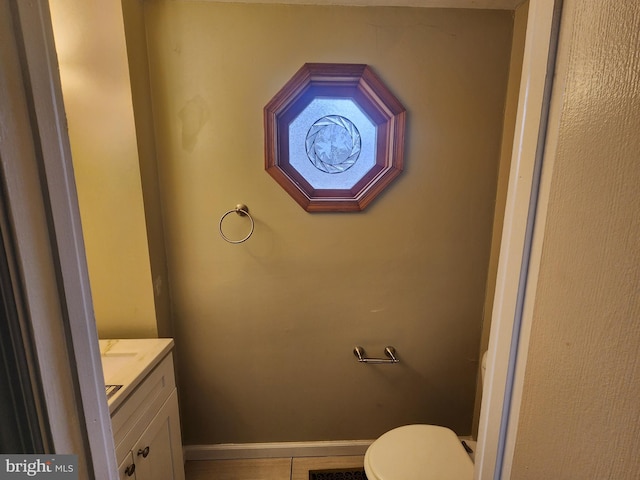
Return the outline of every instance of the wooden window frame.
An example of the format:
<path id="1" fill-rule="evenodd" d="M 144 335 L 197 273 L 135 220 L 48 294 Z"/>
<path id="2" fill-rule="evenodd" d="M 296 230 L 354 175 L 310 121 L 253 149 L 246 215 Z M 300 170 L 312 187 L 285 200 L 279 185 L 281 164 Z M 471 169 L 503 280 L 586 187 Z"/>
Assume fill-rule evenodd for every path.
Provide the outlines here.
<path id="1" fill-rule="evenodd" d="M 264 108 L 265 138 L 265 169 L 307 212 L 341 211 L 362 211 L 403 171 L 406 110 L 368 65 L 359 64 L 307 63 L 292 77 Z M 350 99 L 364 111 L 376 128 L 375 164 L 349 189 L 316 189 L 289 163 L 289 125 L 312 100 L 320 97 Z"/>

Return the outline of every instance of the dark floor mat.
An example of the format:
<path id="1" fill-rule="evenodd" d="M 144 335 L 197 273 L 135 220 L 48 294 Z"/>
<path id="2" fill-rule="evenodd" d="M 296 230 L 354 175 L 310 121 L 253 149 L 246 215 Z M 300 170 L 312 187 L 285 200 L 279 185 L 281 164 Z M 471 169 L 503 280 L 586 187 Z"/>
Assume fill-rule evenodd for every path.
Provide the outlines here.
<path id="1" fill-rule="evenodd" d="M 309 480 L 368 480 L 363 469 L 355 469 L 341 469 L 317 470 L 309 471 Z"/>

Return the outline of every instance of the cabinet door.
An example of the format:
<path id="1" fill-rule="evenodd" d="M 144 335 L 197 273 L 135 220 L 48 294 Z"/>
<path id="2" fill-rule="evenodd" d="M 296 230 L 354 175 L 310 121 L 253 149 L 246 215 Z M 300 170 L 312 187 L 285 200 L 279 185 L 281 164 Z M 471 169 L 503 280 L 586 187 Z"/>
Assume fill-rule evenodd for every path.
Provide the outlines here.
<path id="1" fill-rule="evenodd" d="M 135 472 L 137 480 L 184 480 L 184 472 L 177 397 L 175 389 L 150 423 L 132 450 L 136 466 Z"/>
<path id="2" fill-rule="evenodd" d="M 136 480 L 136 476 L 135 471 L 136 467 L 134 462 L 132 453 L 130 452 L 124 459 L 118 467 L 119 477 L 120 480 Z"/>

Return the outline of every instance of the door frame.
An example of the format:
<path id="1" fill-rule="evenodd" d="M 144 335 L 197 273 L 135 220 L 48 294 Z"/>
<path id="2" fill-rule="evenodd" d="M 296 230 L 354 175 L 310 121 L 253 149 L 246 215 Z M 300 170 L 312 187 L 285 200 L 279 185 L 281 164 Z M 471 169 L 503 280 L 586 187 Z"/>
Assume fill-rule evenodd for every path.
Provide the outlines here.
<path id="1" fill-rule="evenodd" d="M 536 285 L 537 268 L 531 268 L 531 247 L 534 235 L 539 236 L 544 229 L 544 222 L 536 223 L 536 210 L 540 201 L 539 192 L 555 48 L 561 0 L 530 0 L 517 116 L 492 319 L 485 384 L 480 419 L 475 479 L 508 478 L 516 433 L 509 415 L 518 411 L 521 400 L 521 386 L 528 337 L 522 335 L 524 306 L 528 285 Z M 68 313 L 69 329 L 63 332 L 71 354 L 64 366 L 70 376 L 77 379 L 73 384 L 73 392 L 82 399 L 80 411 L 85 421 L 75 427 L 84 441 L 84 450 L 90 470 L 90 478 L 116 480 L 118 475 L 108 409 L 103 391 L 103 379 L 83 242 L 56 56 L 47 1 L 15 2 L 16 21 L 21 30 L 13 33 L 28 67 L 24 72 L 24 88 L 31 97 L 44 158 L 46 188 L 41 193 L 51 210 L 51 222 L 47 221 L 49 238 L 60 268 L 56 288 L 63 284 L 61 302 Z M 60 358 L 67 356 L 54 348 L 38 348 L 43 378 L 59 375 Z M 52 435 L 69 429 L 68 418 L 50 418 Z M 9 194 L 9 202 L 14 205 L 24 200 L 23 195 Z M 54 395 L 65 396 L 60 392 L 52 392 L 51 404 L 59 401 Z"/>
<path id="2" fill-rule="evenodd" d="M 19 306 L 26 312 L 22 338 L 35 352 L 35 365 L 30 365 L 33 382 L 41 393 L 40 415 L 49 438 L 43 453 L 78 455 L 78 473 L 80 478 L 118 480 L 118 473 L 109 411 L 107 403 L 89 281 L 63 101 L 48 1 L 0 0 L 1 23 L 0 68 L 0 170 L 9 222 L 4 241 L 12 244 L 12 261 L 16 266 L 15 278 L 20 290 Z"/>
<path id="3" fill-rule="evenodd" d="M 544 233 L 546 208 L 553 157 L 546 152 L 548 134 L 553 137 L 553 127 L 549 131 L 549 114 L 556 70 L 556 60 L 563 1 L 559 0 L 530 0 L 528 14 L 523 62 L 507 195 L 491 323 L 486 368 L 481 406 L 475 467 L 475 479 L 506 479 L 510 478 L 524 378 L 529 338 L 528 334 L 532 318 L 531 301 L 535 295 L 540 257 L 540 241 Z"/>

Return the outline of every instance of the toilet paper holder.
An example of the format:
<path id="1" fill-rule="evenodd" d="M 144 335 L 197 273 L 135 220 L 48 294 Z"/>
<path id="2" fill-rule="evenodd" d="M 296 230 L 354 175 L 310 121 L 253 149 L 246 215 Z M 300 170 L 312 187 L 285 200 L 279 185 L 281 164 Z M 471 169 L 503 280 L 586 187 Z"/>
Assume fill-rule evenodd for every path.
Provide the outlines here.
<path id="1" fill-rule="evenodd" d="M 396 355 L 396 349 L 392 346 L 385 346 L 384 352 L 387 358 L 370 358 L 366 357 L 366 353 L 363 347 L 359 346 L 356 346 L 353 351 L 354 354 L 357 358 L 359 363 L 382 364 L 395 364 L 400 362 Z"/>

